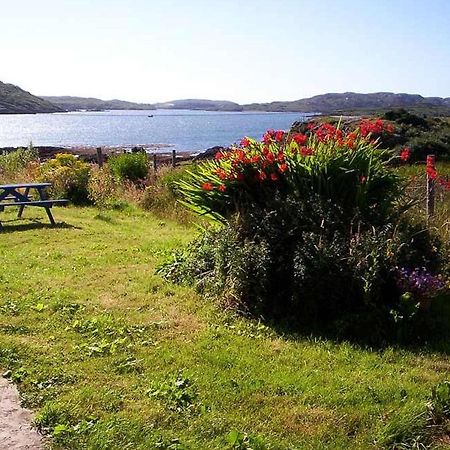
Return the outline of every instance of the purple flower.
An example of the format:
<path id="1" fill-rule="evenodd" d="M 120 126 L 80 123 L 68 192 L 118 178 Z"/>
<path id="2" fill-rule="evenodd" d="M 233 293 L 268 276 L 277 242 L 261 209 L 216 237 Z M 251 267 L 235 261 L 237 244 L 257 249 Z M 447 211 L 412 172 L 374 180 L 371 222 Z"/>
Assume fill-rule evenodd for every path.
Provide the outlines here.
<path id="1" fill-rule="evenodd" d="M 445 285 L 443 281 L 429 272 L 424 268 L 409 269 L 405 268 L 397 269 L 397 285 L 401 291 L 411 293 L 418 301 L 422 300 L 429 299 L 435 296 L 444 289 Z"/>

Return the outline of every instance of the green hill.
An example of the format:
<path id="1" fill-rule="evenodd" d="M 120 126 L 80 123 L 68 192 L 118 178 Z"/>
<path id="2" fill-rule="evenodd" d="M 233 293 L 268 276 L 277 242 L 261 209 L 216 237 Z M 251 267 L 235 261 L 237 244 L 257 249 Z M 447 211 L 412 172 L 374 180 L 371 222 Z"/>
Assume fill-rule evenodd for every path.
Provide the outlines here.
<path id="1" fill-rule="evenodd" d="M 35 96 L 14 85 L 0 82 L 0 114 L 19 114 L 50 113 L 62 111 L 58 106 L 57 106 L 44 99 Z"/>
<path id="2" fill-rule="evenodd" d="M 395 108 L 403 108 L 436 115 L 450 115 L 450 98 L 432 97 L 424 97 L 420 95 L 399 93 L 383 92 L 363 94 L 350 92 L 344 93 L 329 93 L 308 98 L 292 101 L 279 101 L 268 103 L 256 103 L 243 105 L 244 110 L 253 111 L 296 112 L 313 112 L 329 114 L 336 113 L 349 113 L 378 112 Z"/>
<path id="3" fill-rule="evenodd" d="M 67 96 L 45 96 L 43 98 L 65 111 L 90 110 L 88 111 L 107 110 L 148 110 L 155 109 L 154 105 L 148 104 L 137 103 L 114 99 L 105 101 L 97 98 L 91 98 Z"/>

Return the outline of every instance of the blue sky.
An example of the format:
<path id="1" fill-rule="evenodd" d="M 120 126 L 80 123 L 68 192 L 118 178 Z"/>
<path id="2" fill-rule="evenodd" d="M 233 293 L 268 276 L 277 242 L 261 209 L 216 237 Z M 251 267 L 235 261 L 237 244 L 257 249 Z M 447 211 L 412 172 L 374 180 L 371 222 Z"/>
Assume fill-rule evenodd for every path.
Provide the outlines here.
<path id="1" fill-rule="evenodd" d="M 71 95 L 153 102 L 182 98 L 226 99 L 241 102 L 291 100 L 329 92 L 366 92 L 387 91 L 417 93 L 427 96 L 450 96 L 450 0 L 271 0 L 9 0 L 2 2 L 0 21 L 0 81 L 14 83 L 38 95 Z"/>

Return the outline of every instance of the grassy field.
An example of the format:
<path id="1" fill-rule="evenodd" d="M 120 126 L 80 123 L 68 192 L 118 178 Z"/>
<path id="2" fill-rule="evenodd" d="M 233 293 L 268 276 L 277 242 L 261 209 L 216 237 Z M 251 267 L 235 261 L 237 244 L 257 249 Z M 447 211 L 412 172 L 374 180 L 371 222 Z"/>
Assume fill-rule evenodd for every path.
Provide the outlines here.
<path id="1" fill-rule="evenodd" d="M 349 343 L 336 343 L 315 337 L 281 335 L 261 324 L 218 311 L 212 302 L 199 298 L 191 288 L 169 285 L 155 274 L 155 269 L 172 250 L 186 244 L 195 234 L 195 228 L 160 220 L 142 211 L 100 212 L 93 208 L 55 208 L 54 217 L 64 223 L 56 229 L 31 221 L 15 221 L 12 210 L 1 214 L 6 229 L 0 236 L 0 366 L 19 387 L 24 404 L 37 410 L 37 427 L 52 434 L 51 448 L 86 449 L 347 449 L 394 448 L 396 442 L 405 444 L 404 448 L 421 448 L 421 441 L 431 448 L 448 448 L 448 438 L 438 436 L 431 443 L 422 438 L 427 432 L 426 404 L 436 383 L 450 378 L 449 344 L 442 343 L 440 350 L 388 348 L 374 350 Z M 25 217 L 45 217 L 30 208 Z"/>

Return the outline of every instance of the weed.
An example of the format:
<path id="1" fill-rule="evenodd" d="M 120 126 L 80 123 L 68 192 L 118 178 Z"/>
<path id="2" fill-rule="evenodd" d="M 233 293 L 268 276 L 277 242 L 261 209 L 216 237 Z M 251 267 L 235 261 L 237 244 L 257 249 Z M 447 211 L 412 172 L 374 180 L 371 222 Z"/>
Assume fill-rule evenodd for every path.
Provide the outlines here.
<path id="1" fill-rule="evenodd" d="M 149 396 L 154 397 L 164 402 L 168 409 L 179 412 L 183 411 L 192 410 L 197 406 L 198 394 L 190 379 L 185 377 L 180 371 L 176 379 L 157 384 L 155 383 L 147 392 Z"/>

